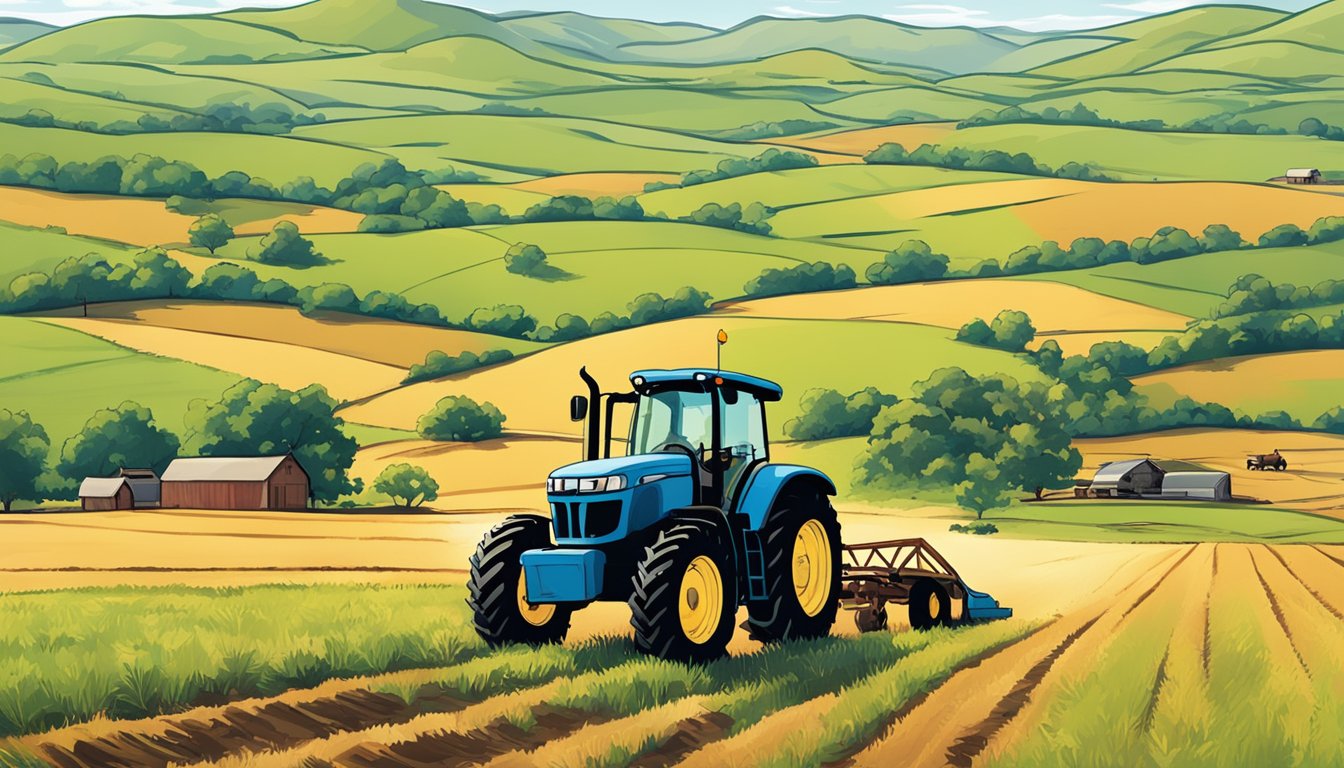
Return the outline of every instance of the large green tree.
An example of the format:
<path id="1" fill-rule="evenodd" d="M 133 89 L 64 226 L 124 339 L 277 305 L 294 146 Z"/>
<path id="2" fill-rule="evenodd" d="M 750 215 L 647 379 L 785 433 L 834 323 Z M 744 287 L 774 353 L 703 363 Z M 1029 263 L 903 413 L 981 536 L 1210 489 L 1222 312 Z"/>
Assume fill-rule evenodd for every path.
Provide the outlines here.
<path id="1" fill-rule="evenodd" d="M 0 409 L 0 504 L 5 512 L 9 512 L 14 501 L 21 499 L 37 500 L 42 496 L 38 482 L 44 473 L 51 444 L 44 430 L 40 425 L 34 423 L 26 412 L 16 412 Z"/>
<path id="2" fill-rule="evenodd" d="M 230 225 L 218 215 L 211 213 L 199 217 L 190 227 L 188 231 L 189 239 L 192 245 L 205 248 L 213 255 L 218 248 L 222 247 L 234 238 L 234 231 Z"/>
<path id="3" fill-rule="evenodd" d="M 439 487 L 437 483 L 424 468 L 404 463 L 387 466 L 376 478 L 373 484 L 374 491 L 385 494 L 404 507 L 419 506 L 426 502 L 437 499 Z"/>
<path id="4" fill-rule="evenodd" d="M 275 224 L 271 232 L 264 236 L 249 252 L 249 257 L 263 263 L 290 266 L 312 266 L 324 263 L 325 259 L 315 248 L 312 241 L 302 236 L 297 226 L 290 221 L 281 221 Z"/>
<path id="5" fill-rule="evenodd" d="M 186 453 L 206 456 L 273 455 L 292 453 L 310 477 L 312 494 L 319 500 L 332 501 L 342 495 L 362 491 L 362 481 L 349 475 L 358 446 L 355 440 L 343 432 L 344 420 L 335 414 L 336 402 L 322 386 L 314 384 L 297 392 L 246 378 L 226 390 L 218 401 L 196 400 L 188 409 L 185 421 L 187 429 Z"/>
<path id="6" fill-rule="evenodd" d="M 62 446 L 57 472 L 69 484 L 77 483 L 82 477 L 112 477 L 122 468 L 150 468 L 160 472 L 177 456 L 181 442 L 175 434 L 157 424 L 150 409 L 129 400 L 112 408 L 98 410 L 88 419 L 79 433 L 67 439 Z"/>

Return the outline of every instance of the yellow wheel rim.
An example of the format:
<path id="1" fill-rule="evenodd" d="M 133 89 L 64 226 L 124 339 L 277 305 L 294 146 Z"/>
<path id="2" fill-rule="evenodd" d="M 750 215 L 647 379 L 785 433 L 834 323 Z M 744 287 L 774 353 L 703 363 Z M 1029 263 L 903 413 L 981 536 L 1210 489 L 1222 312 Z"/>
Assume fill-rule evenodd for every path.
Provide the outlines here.
<path id="1" fill-rule="evenodd" d="M 719 624 L 724 604 L 724 589 L 721 574 L 716 564 L 707 556 L 698 556 L 691 561 L 683 575 L 679 595 L 679 616 L 682 629 L 687 638 L 697 644 L 704 644 L 712 638 Z"/>
<path id="2" fill-rule="evenodd" d="M 549 623 L 555 613 L 556 608 L 554 604 L 532 604 L 527 601 L 526 576 L 524 571 L 520 571 L 517 590 L 517 599 L 519 611 L 523 619 L 533 626 L 541 627 Z"/>
<path id="3" fill-rule="evenodd" d="M 800 528 L 794 543 L 792 556 L 794 589 L 801 608 L 807 616 L 816 616 L 823 610 L 831 596 L 832 555 L 828 535 L 821 522 L 811 518 Z"/>
<path id="4" fill-rule="evenodd" d="M 928 602 L 928 614 L 930 618 L 935 620 L 939 618 L 941 608 L 941 604 L 936 593 L 930 591 Z"/>

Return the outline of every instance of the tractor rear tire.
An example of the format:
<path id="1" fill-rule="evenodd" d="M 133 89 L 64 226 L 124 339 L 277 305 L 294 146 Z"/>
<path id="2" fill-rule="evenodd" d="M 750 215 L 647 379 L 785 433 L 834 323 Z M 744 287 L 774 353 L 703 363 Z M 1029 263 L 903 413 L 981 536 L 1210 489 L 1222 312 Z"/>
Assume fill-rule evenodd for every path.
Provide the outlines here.
<path id="1" fill-rule="evenodd" d="M 912 628 L 919 631 L 926 631 L 938 626 L 952 626 L 955 622 L 952 617 L 952 602 L 945 588 L 936 581 L 929 579 L 922 579 L 911 588 L 909 600 L 909 621 Z"/>
<path id="2" fill-rule="evenodd" d="M 866 633 L 884 631 L 888 628 L 889 617 L 885 606 L 876 608 L 868 606 L 855 611 L 855 622 L 859 632 Z"/>
<path id="3" fill-rule="evenodd" d="M 738 592 L 732 548 L 717 526 L 705 521 L 679 520 L 660 532 L 637 566 L 629 603 L 636 648 L 647 654 L 672 661 L 703 663 L 722 657 L 733 634 Z"/>
<path id="4" fill-rule="evenodd" d="M 1281 472 L 1286 470 L 1288 466 L 1286 462 L 1281 462 L 1276 466 L 1276 470 Z"/>
<path id="5" fill-rule="evenodd" d="M 825 495 L 817 497 L 788 499 L 772 512 L 760 534 L 766 579 L 766 599 L 749 603 L 747 626 L 752 638 L 763 643 L 824 637 L 828 635 L 837 615 L 841 588 L 841 541 L 839 520 Z"/>
<path id="6" fill-rule="evenodd" d="M 530 515 L 515 515 L 494 526 L 484 536 L 470 560 L 469 596 L 467 601 L 473 612 L 473 623 L 479 636 L 493 647 L 521 643 L 535 646 L 562 642 L 568 632 L 573 606 L 561 604 L 532 605 L 526 601 L 526 585 L 520 557 L 524 551 L 551 546 L 549 519 Z"/>

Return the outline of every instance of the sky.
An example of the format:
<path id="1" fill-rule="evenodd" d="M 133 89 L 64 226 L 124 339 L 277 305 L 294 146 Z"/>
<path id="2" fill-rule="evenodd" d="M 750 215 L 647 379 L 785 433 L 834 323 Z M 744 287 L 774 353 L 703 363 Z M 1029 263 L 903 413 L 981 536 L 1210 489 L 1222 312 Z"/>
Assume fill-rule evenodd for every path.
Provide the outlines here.
<path id="1" fill-rule="evenodd" d="M 465 0 L 459 4 L 494 13 L 523 10 L 574 10 L 595 15 L 663 21 L 687 21 L 724 28 L 758 15 L 799 18 L 862 14 L 920 26 L 1010 26 L 1031 31 L 1090 28 L 1118 23 L 1201 4 L 1198 0 L 899 0 L 683 0 L 675 3 L 622 0 Z M 63 26 L 99 17 L 132 14 L 180 14 L 207 13 L 239 7 L 280 7 L 300 4 L 300 0 L 0 0 L 0 16 L 27 18 Z M 1316 4 L 1317 0 L 1240 0 L 1244 2 L 1295 11 Z M 390 2 L 394 0 L 361 0 L 365 2 Z"/>

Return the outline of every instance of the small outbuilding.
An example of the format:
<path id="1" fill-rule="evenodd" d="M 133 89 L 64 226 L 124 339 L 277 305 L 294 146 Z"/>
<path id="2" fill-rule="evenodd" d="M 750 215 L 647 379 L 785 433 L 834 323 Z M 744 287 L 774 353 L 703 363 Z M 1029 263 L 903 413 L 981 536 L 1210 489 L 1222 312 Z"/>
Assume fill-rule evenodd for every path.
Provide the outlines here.
<path id="1" fill-rule="evenodd" d="M 105 511 L 134 509 L 134 501 L 131 488 L 126 479 L 121 477 L 109 478 L 98 478 L 90 477 L 83 480 L 80 486 L 79 493 L 82 509 L 86 511 Z"/>
<path id="2" fill-rule="evenodd" d="M 126 479 L 132 493 L 135 508 L 151 508 L 160 506 L 160 477 L 151 469 L 132 469 L 124 468 L 120 470 L 119 476 Z"/>
<path id="3" fill-rule="evenodd" d="M 1322 177 L 1321 170 L 1312 168 L 1289 169 L 1285 176 L 1287 182 L 1291 184 L 1320 184 Z"/>
<path id="4" fill-rule="evenodd" d="M 1162 480 L 1161 497 L 1165 499 L 1189 499 L 1215 501 L 1232 501 L 1231 477 L 1229 473 L 1213 471 L 1182 471 L 1167 473 Z"/>
<path id="5" fill-rule="evenodd" d="M 161 476 L 161 505 L 166 508 L 183 508 L 237 510 L 306 509 L 310 494 L 310 482 L 307 474 L 292 454 L 277 456 L 255 457 L 215 457 L 181 458 L 174 460 Z"/>

